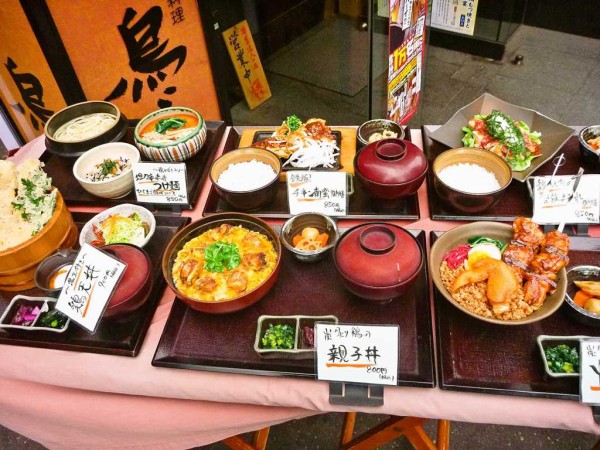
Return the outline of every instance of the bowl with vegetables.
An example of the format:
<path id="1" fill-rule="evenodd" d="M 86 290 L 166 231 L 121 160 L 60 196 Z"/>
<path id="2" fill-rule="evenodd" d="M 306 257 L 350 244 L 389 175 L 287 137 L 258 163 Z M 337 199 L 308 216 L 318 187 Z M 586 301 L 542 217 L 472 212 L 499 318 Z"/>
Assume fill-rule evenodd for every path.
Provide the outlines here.
<path id="1" fill-rule="evenodd" d="M 94 147 L 110 142 L 120 141 L 124 136 L 127 130 L 128 124 L 127 118 L 116 105 L 103 101 L 87 101 L 68 106 L 54 114 L 46 123 L 44 127 L 46 149 L 52 154 L 63 157 L 77 158 Z"/>
<path id="2" fill-rule="evenodd" d="M 600 125 L 594 125 L 583 128 L 578 134 L 579 144 L 582 159 L 585 161 L 597 166 L 600 165 Z"/>
<path id="3" fill-rule="evenodd" d="M 363 123 L 357 130 L 357 140 L 361 148 L 373 142 L 391 138 L 404 139 L 405 133 L 404 128 L 396 122 L 385 119 L 374 119 Z"/>
<path id="4" fill-rule="evenodd" d="M 258 218 L 248 214 L 231 212 L 212 215 L 191 223 L 178 232 L 167 245 L 162 260 L 162 273 L 169 286 L 179 299 L 195 310 L 213 314 L 222 314 L 235 312 L 248 307 L 262 299 L 274 286 L 278 278 L 281 262 L 281 246 L 278 233 L 265 222 Z"/>
<path id="5" fill-rule="evenodd" d="M 448 150 L 437 156 L 433 163 L 432 168 L 434 187 L 439 196 L 453 208 L 459 211 L 469 213 L 478 213 L 486 211 L 495 205 L 500 199 L 503 193 L 512 181 L 512 172 L 510 167 L 504 159 L 493 153 L 477 148 L 458 148 Z"/>
<path id="6" fill-rule="evenodd" d="M 557 336 L 541 335 L 537 337 L 537 343 L 544 365 L 544 369 L 547 376 L 554 378 L 579 377 L 580 371 L 580 357 L 579 352 L 581 339 L 589 338 L 586 336 Z"/>
<path id="7" fill-rule="evenodd" d="M 570 268 L 567 272 L 567 287 L 565 299 L 568 306 L 568 311 L 574 319 L 585 325 L 600 327 L 600 267 L 591 265 L 578 265 Z"/>
<path id="8" fill-rule="evenodd" d="M 207 128 L 204 118 L 197 112 L 190 108 L 180 107 L 170 107 L 155 111 L 147 115 L 139 121 L 134 131 L 135 144 L 142 154 L 147 158 L 154 161 L 169 162 L 181 162 L 189 159 L 200 152 L 207 139 Z"/>
<path id="9" fill-rule="evenodd" d="M 285 222 L 281 229 L 280 235 L 283 246 L 295 256 L 299 260 L 305 262 L 315 262 L 323 259 L 328 252 L 335 246 L 339 235 L 336 223 L 332 218 L 326 215 L 318 213 L 301 213 L 292 217 Z"/>
<path id="10" fill-rule="evenodd" d="M 139 247 L 144 247 L 152 237 L 156 228 L 156 220 L 153 214 L 145 208 L 137 205 L 129 204 L 123 204 L 108 209 L 96 215 L 85 224 L 82 229 L 79 238 L 79 242 L 81 246 L 86 243 L 98 247 L 106 245 L 122 243 L 135 245 Z"/>
<path id="11" fill-rule="evenodd" d="M 74 177 L 87 192 L 98 197 L 115 199 L 123 197 L 133 190 L 134 184 L 132 167 L 140 161 L 140 153 L 133 145 L 121 142 L 112 142 L 95 147 L 78 158 L 73 166 Z"/>

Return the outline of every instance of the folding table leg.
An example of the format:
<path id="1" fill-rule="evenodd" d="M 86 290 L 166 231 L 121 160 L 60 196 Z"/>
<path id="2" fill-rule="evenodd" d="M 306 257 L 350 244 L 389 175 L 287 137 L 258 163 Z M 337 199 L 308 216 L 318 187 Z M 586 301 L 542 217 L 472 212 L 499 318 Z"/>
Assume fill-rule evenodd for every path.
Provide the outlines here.
<path id="1" fill-rule="evenodd" d="M 266 446 L 270 427 L 267 427 L 262 429 L 255 431 L 253 435 L 252 443 L 247 442 L 244 438 L 240 435 L 233 436 L 225 439 L 222 442 L 229 447 L 234 450 L 264 450 Z"/>

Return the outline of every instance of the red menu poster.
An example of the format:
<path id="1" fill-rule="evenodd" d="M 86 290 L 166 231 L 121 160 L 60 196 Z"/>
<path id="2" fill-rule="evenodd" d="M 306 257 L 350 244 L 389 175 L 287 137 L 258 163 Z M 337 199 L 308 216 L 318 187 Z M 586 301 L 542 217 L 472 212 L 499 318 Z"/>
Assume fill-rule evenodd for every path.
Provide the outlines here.
<path id="1" fill-rule="evenodd" d="M 390 0 L 389 36 L 389 56 L 387 118 L 401 124 L 405 124 L 413 117 L 417 110 L 421 93 L 421 74 L 424 63 L 425 45 L 425 21 L 427 13 L 427 0 Z"/>

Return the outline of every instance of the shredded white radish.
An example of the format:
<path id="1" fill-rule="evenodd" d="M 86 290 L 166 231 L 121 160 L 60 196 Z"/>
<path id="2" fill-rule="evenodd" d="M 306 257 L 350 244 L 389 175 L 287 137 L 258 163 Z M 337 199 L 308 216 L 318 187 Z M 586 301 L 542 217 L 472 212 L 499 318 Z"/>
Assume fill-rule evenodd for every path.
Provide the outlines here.
<path id="1" fill-rule="evenodd" d="M 336 143 L 332 141 L 316 140 L 309 138 L 303 138 L 303 147 L 291 154 L 283 166 L 290 164 L 291 166 L 311 169 L 318 166 L 322 166 L 326 168 L 332 168 L 335 163 L 335 157 L 340 153 Z"/>

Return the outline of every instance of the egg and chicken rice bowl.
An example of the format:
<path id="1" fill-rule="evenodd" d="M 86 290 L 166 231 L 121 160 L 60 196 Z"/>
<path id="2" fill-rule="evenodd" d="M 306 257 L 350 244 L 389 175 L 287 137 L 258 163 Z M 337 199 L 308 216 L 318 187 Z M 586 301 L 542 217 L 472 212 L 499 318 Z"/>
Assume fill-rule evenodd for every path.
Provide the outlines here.
<path id="1" fill-rule="evenodd" d="M 277 265 L 277 253 L 271 240 L 262 233 L 250 230 L 240 225 L 223 224 L 204 232 L 186 243 L 178 252 L 172 268 L 172 278 L 178 290 L 187 297 L 207 302 L 219 302 L 233 299 L 253 290 L 267 280 Z"/>

